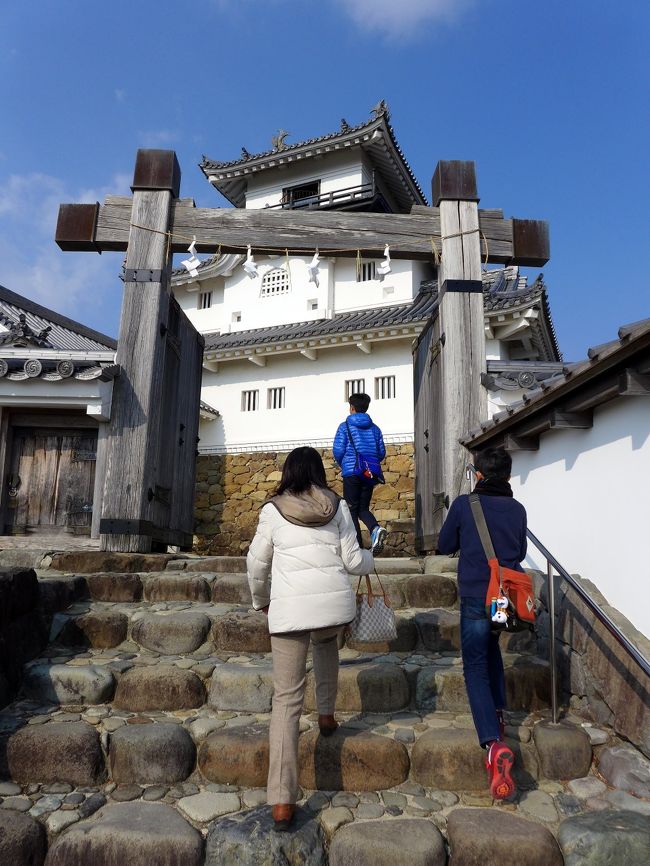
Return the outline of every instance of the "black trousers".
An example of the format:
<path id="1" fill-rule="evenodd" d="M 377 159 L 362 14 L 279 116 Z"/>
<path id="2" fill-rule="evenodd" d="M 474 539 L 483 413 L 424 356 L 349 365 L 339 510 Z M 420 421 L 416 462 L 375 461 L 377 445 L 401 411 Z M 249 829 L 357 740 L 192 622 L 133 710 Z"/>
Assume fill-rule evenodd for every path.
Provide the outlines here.
<path id="1" fill-rule="evenodd" d="M 370 510 L 370 504 L 374 485 L 366 482 L 357 476 L 343 477 L 343 496 L 349 507 L 356 530 L 359 544 L 362 548 L 362 539 L 359 521 L 361 519 L 370 532 L 377 526 L 378 522 Z"/>

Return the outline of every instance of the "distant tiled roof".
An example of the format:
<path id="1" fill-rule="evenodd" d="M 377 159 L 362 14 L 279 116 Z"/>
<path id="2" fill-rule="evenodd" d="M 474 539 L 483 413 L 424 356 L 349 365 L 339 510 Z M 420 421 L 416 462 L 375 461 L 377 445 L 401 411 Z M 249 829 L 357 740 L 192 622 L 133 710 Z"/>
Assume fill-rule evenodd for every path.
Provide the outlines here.
<path id="1" fill-rule="evenodd" d="M 200 400 L 200 411 L 208 415 L 215 417 L 219 417 L 220 413 L 215 409 L 211 406 L 202 400 Z"/>
<path id="2" fill-rule="evenodd" d="M 236 348 L 339 334 L 410 324 L 426 320 L 432 313 L 437 303 L 437 297 L 430 292 L 423 292 L 411 303 L 340 313 L 331 318 L 234 332 L 229 334 L 205 334 L 205 352 L 218 351 Z"/>
<path id="3" fill-rule="evenodd" d="M 373 110 L 374 118 L 352 127 L 343 120 L 339 130 L 292 144 L 285 144 L 257 154 L 251 154 L 242 149 L 243 155 L 238 159 L 226 161 L 213 160 L 204 155 L 199 166 L 206 176 L 224 174 L 230 171 L 236 171 L 260 161 L 291 155 L 302 149 L 335 143 L 380 129 L 386 131 L 419 198 L 418 204 L 427 204 L 427 199 L 403 153 L 397 141 L 393 127 L 389 123 L 390 114 L 386 103 L 382 100 Z"/>
<path id="4" fill-rule="evenodd" d="M 6 329 L 17 325 L 21 314 L 25 314 L 25 323 L 32 332 L 39 334 L 49 328 L 46 338 L 37 342 L 44 348 L 76 352 L 90 352 L 114 350 L 118 347 L 115 340 L 38 304 L 0 285 L 0 322 Z"/>
<path id="5" fill-rule="evenodd" d="M 650 319 L 645 319 L 619 328 L 617 339 L 589 349 L 587 360 L 565 365 L 561 375 L 556 375 L 528 391 L 522 400 L 513 403 L 490 419 L 481 423 L 480 427 L 471 430 L 462 441 L 469 448 L 480 439 L 478 444 L 482 447 L 491 436 L 499 434 L 502 427 L 512 428 L 523 414 L 526 418 L 569 395 L 573 396 L 580 393 L 583 387 L 593 389 L 596 378 L 602 371 L 614 369 L 616 362 L 623 362 L 624 357 L 636 346 L 647 352 L 650 345 Z M 594 396 L 594 406 L 599 397 Z"/>
<path id="6" fill-rule="evenodd" d="M 351 333 L 425 322 L 438 306 L 438 286 L 435 280 L 421 282 L 420 292 L 412 303 L 390 305 L 341 313 L 330 318 L 220 334 L 205 334 L 205 351 L 210 352 L 340 334 Z M 483 273 L 485 310 L 487 314 L 526 306 L 540 298 L 546 298 L 546 289 L 540 275 L 532 286 L 528 286 L 526 277 L 520 275 L 516 266 Z"/>

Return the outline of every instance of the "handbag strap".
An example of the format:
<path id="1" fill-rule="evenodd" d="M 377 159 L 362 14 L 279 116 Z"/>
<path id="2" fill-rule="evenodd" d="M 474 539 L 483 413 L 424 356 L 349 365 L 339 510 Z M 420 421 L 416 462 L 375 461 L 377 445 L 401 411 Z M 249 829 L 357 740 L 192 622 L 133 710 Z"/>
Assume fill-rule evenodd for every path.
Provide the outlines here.
<path id="1" fill-rule="evenodd" d="M 357 461 L 359 456 L 357 448 L 352 435 L 348 419 L 346 417 L 346 422 L 345 420 L 348 436 L 348 437 L 352 445 Z"/>
<path id="2" fill-rule="evenodd" d="M 478 494 L 470 494 L 469 501 L 471 510 L 486 558 L 489 561 L 497 558 L 495 552 L 481 503 Z"/>
<path id="3" fill-rule="evenodd" d="M 359 576 L 356 593 L 358 596 L 362 578 L 365 577 L 368 597 L 369 595 L 369 603 L 371 607 L 372 605 L 371 601 L 374 596 L 372 589 L 370 577 L 369 575 Z M 390 603 L 385 589 L 375 567 L 374 572 L 382 591 L 382 595 L 384 600 L 384 604 L 388 607 L 390 607 Z"/>

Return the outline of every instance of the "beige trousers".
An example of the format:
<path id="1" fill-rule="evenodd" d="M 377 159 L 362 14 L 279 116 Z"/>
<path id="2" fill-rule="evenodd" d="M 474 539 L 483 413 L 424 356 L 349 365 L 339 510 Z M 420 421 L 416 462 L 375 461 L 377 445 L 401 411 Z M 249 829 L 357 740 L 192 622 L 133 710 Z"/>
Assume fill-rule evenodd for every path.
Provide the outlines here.
<path id="1" fill-rule="evenodd" d="M 267 802 L 272 805 L 280 803 L 291 804 L 296 803 L 298 791 L 298 754 L 299 720 L 303 708 L 306 674 L 306 663 L 310 640 L 313 647 L 313 667 L 316 683 L 316 702 L 319 715 L 334 715 L 338 680 L 338 639 L 343 627 L 336 627 L 312 631 L 271 635 L 274 692 L 270 728 L 270 757 L 267 787 Z"/>

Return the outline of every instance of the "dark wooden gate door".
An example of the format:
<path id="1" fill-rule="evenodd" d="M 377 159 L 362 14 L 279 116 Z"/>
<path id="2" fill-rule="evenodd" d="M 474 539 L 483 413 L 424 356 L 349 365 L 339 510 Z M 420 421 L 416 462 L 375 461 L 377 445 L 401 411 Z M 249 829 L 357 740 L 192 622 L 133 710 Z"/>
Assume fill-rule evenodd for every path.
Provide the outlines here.
<path id="1" fill-rule="evenodd" d="M 90 534 L 97 441 L 97 430 L 78 431 L 31 428 L 15 428 L 8 484 L 8 523 L 13 532 L 31 531 L 44 534 L 68 531 L 81 534 Z"/>
<path id="2" fill-rule="evenodd" d="M 441 459 L 438 446 L 439 438 L 436 433 L 436 425 L 439 415 L 433 399 L 434 389 L 435 376 L 439 374 L 439 365 L 437 361 L 440 347 L 439 318 L 430 320 L 419 336 L 413 348 L 414 396 L 414 427 L 416 516 L 415 537 L 416 552 L 421 553 L 431 552 L 435 549 L 436 537 L 434 530 L 434 511 L 439 507 L 434 489 L 435 468 L 434 461 Z"/>

